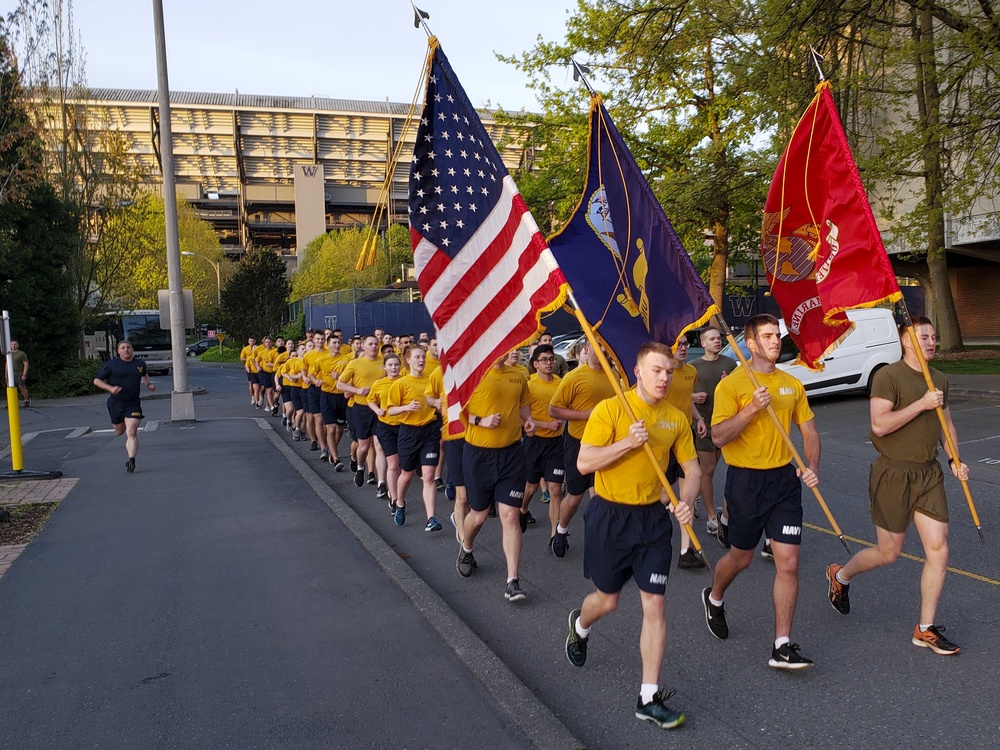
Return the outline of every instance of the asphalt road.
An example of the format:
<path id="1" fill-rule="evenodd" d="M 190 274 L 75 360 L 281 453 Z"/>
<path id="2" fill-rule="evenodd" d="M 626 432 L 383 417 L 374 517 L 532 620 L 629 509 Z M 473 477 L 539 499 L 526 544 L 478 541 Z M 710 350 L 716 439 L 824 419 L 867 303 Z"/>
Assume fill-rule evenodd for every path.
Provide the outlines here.
<path id="1" fill-rule="evenodd" d="M 805 524 L 800 573 L 800 596 L 793 636 L 817 667 L 794 675 L 767 668 L 773 628 L 771 563 L 758 557 L 726 594 L 731 636 L 725 643 L 712 638 L 705 626 L 699 591 L 710 582 L 708 572 L 672 570 L 667 597 L 670 632 L 662 685 L 678 691 L 672 703 L 689 714 L 685 727 L 667 735 L 631 717 L 639 683 L 638 631 L 640 618 L 637 593 L 631 585 L 624 591 L 621 609 L 595 626 L 586 667 L 573 669 L 563 654 L 567 614 L 591 588 L 582 575 L 582 517 L 574 520 L 568 557 L 560 561 L 548 554 L 544 505 L 531 508 L 540 521 L 525 534 L 520 578 L 530 600 L 513 606 L 503 599 L 504 570 L 498 522 L 490 521 L 477 542 L 478 574 L 462 580 L 453 568 L 457 546 L 449 526 L 437 534 L 424 533 L 419 499 L 413 487 L 407 526 L 397 528 L 371 488 L 355 489 L 348 472 L 336 474 L 302 443 L 288 443 L 401 557 L 564 724 L 590 748 L 628 748 L 668 742 L 692 748 L 825 747 L 1000 747 L 995 716 L 1000 646 L 997 623 L 1000 600 L 1000 510 L 1000 400 L 954 399 L 952 405 L 963 458 L 972 468 L 971 486 L 988 543 L 981 546 L 957 481 L 948 480 L 951 515 L 951 566 L 937 618 L 964 653 L 948 659 L 909 644 L 919 603 L 919 562 L 905 558 L 852 584 L 852 614 L 843 618 L 828 605 L 823 571 L 827 563 L 847 558 L 810 493 L 804 494 Z M 867 467 L 875 452 L 867 441 L 867 402 L 861 397 L 819 399 L 813 404 L 823 443 L 820 489 L 853 548 L 874 539 L 866 492 Z M 195 400 L 198 420 L 260 416 L 249 404 L 242 372 L 232 367 L 194 363 L 190 382 L 209 391 Z M 22 416 L 25 431 L 55 429 L 56 422 L 107 428 L 102 398 L 92 402 L 52 405 Z M 46 459 L 72 465 L 73 457 L 111 439 L 104 432 L 44 449 Z M 169 400 L 148 402 L 150 418 L 169 419 Z M 703 533 L 704 517 L 695 526 L 714 561 L 722 549 Z M 400 669 L 420 672 L 427 667 L 416 654 Z M 920 557 L 920 545 L 912 531 L 904 552 Z M 439 493 L 439 517 L 447 518 L 450 503 Z M 337 540 L 335 530 L 322 527 L 307 531 Z M 324 585 L 315 593 L 319 600 L 336 594 Z M 328 580 L 335 580 L 335 568 L 323 567 Z M 724 470 L 715 477 L 720 495 Z M 156 379 L 169 391 L 169 378 Z M 55 442 L 40 435 L 39 445 Z"/>

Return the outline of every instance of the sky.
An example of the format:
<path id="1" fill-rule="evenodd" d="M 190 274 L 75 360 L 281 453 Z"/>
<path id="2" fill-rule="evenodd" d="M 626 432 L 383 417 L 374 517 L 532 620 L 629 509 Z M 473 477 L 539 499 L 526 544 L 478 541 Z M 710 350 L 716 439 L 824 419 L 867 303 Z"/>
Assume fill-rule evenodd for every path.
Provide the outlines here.
<path id="1" fill-rule="evenodd" d="M 414 28 L 410 0 L 163 0 L 169 83 L 172 91 L 310 96 L 409 103 L 417 86 L 426 49 L 426 33 Z M 571 0 L 505 0 L 501 4 L 479 0 L 421 0 L 416 4 L 431 14 L 428 25 L 439 40 L 473 104 L 539 111 L 538 104 L 525 76 L 513 66 L 497 61 L 494 52 L 515 56 L 533 47 L 539 34 L 546 40 L 562 40 Z M 86 79 L 91 88 L 155 89 L 157 85 L 152 0 L 74 0 L 74 22 L 86 53 Z M 553 73 L 556 85 L 574 86 L 570 71 Z M 16 0 L 0 0 L 4 14 L 14 6 Z"/>

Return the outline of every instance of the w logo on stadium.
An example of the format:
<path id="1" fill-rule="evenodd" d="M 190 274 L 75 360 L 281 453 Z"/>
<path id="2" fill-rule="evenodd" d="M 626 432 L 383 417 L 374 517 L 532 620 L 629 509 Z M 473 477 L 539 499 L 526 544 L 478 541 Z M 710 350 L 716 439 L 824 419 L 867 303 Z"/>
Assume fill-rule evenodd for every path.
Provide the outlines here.
<path id="1" fill-rule="evenodd" d="M 315 177 L 321 165 L 300 165 L 303 173 L 305 177 Z"/>
<path id="2" fill-rule="evenodd" d="M 748 317 L 752 315 L 757 301 L 754 297 L 742 296 L 737 296 L 733 295 L 729 299 L 733 312 L 734 316 L 739 317 Z"/>

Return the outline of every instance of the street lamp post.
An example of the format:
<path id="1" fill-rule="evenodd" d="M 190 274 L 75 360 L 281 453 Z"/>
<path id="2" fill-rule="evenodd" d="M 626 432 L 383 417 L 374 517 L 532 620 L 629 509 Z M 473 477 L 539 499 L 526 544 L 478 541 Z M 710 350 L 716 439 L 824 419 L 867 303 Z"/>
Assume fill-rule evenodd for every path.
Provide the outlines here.
<path id="1" fill-rule="evenodd" d="M 190 251 L 181 251 L 181 255 L 198 257 L 204 259 L 212 265 L 216 273 L 217 279 L 217 289 L 218 303 L 221 309 L 221 278 L 220 265 L 216 262 L 203 255 Z"/>

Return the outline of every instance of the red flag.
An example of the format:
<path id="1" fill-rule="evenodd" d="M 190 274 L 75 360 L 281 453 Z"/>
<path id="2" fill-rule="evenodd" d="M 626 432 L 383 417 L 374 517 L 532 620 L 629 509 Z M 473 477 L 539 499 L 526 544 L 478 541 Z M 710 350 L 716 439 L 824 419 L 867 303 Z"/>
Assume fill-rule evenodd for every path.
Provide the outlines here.
<path id="1" fill-rule="evenodd" d="M 817 85 L 815 97 L 800 120 L 780 161 L 766 200 L 761 242 L 762 255 L 772 293 L 800 351 L 799 362 L 813 369 L 822 370 L 822 359 L 854 329 L 843 311 L 858 307 L 872 307 L 902 298 L 830 92 L 829 81 Z"/>

